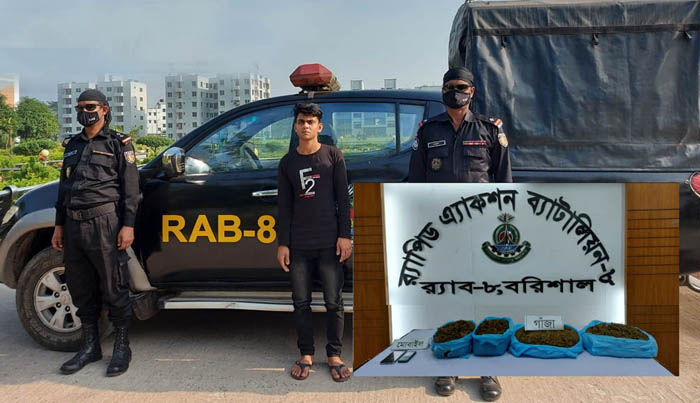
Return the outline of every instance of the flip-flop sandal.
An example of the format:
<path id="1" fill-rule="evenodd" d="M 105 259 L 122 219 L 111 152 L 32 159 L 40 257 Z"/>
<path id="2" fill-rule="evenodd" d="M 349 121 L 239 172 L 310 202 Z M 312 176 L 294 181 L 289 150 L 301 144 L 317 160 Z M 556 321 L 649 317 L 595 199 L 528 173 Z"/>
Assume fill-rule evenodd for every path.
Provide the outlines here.
<path id="1" fill-rule="evenodd" d="M 303 363 L 305 362 L 296 361 L 295 364 L 296 365 L 300 367 L 302 375 L 303 374 L 306 367 L 311 368 L 313 364 Z M 305 380 L 308 376 L 310 373 L 310 368 L 309 370 L 305 376 L 301 375 L 295 375 L 290 372 L 291 377 L 292 377 L 297 380 Z"/>
<path id="2" fill-rule="evenodd" d="M 345 363 L 340 363 L 342 364 L 332 366 L 330 365 L 329 364 L 329 368 L 331 372 L 331 378 L 336 382 L 344 382 L 348 380 L 352 375 L 352 374 L 348 375 L 347 377 L 343 377 L 342 374 L 342 368 L 346 367 Z M 332 371 L 335 370 L 338 375 L 338 379 L 332 376 Z"/>

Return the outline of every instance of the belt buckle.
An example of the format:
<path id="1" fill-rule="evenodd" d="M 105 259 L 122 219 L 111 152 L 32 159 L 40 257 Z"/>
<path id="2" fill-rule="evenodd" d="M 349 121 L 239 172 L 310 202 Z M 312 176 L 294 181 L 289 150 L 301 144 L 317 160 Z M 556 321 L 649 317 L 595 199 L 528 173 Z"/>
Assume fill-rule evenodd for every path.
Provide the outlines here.
<path id="1" fill-rule="evenodd" d="M 79 221 L 80 220 L 82 220 L 83 216 L 83 212 L 82 210 L 78 210 L 77 213 Z"/>

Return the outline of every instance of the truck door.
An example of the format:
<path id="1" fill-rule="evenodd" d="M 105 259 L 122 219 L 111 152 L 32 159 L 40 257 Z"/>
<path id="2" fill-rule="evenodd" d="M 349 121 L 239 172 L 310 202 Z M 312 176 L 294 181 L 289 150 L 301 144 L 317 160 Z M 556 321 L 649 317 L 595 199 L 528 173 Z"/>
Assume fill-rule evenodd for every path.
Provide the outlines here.
<path id="1" fill-rule="evenodd" d="M 269 288 L 269 282 L 286 282 L 285 274 L 276 262 L 277 170 L 279 161 L 289 150 L 293 119 L 293 105 L 283 105 L 246 113 L 214 129 L 186 151 L 186 169 L 184 175 L 170 179 L 154 178 L 144 185 L 144 199 L 142 203 L 143 241 L 142 255 L 152 284 L 178 283 L 185 286 L 189 283 L 216 285 L 229 288 L 239 283 L 247 288 L 257 285 Z"/>

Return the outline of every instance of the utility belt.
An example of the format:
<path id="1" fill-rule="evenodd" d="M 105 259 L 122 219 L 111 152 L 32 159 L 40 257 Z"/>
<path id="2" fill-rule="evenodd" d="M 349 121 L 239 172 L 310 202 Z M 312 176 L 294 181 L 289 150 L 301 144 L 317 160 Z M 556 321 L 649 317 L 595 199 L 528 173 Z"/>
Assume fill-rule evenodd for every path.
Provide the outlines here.
<path id="1" fill-rule="evenodd" d="M 80 221 L 91 219 L 97 217 L 111 213 L 116 211 L 116 202 L 110 202 L 98 206 L 84 209 L 67 209 L 67 215 L 73 219 L 73 220 Z"/>

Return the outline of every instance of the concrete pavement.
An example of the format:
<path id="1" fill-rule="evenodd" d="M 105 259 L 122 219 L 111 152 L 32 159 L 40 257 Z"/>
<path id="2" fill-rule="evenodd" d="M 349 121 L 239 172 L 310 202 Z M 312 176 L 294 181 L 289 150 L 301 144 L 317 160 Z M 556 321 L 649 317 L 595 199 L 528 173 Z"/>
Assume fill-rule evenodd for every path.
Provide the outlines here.
<path id="1" fill-rule="evenodd" d="M 370 378 L 356 377 L 345 383 L 333 383 L 324 362 L 323 314 L 315 314 L 317 349 L 317 363 L 307 381 L 297 381 L 288 376 L 291 363 L 297 358 L 294 325 L 292 314 L 236 311 L 165 311 L 148 321 L 134 324 L 131 336 L 134 358 L 130 370 L 121 377 L 107 378 L 103 375 L 111 352 L 113 338 L 109 337 L 103 344 L 105 359 L 71 376 L 60 375 L 57 367 L 72 354 L 49 351 L 36 344 L 25 332 L 15 312 L 13 290 L 0 285 L 0 402 L 7 402 L 224 402 L 423 402 L 479 401 L 478 379 L 459 379 L 456 394 L 447 398 L 435 395 L 431 378 Z M 700 295 L 681 287 L 680 377 L 664 378 L 617 377 L 611 378 L 590 378 L 560 377 L 552 378 L 518 377 L 501 378 L 504 394 L 500 402 L 560 402 L 564 401 L 623 402 L 643 401 L 700 402 Z M 345 346 L 351 346 L 352 315 L 347 315 Z M 343 355 L 349 366 L 352 348 L 347 347 Z"/>

